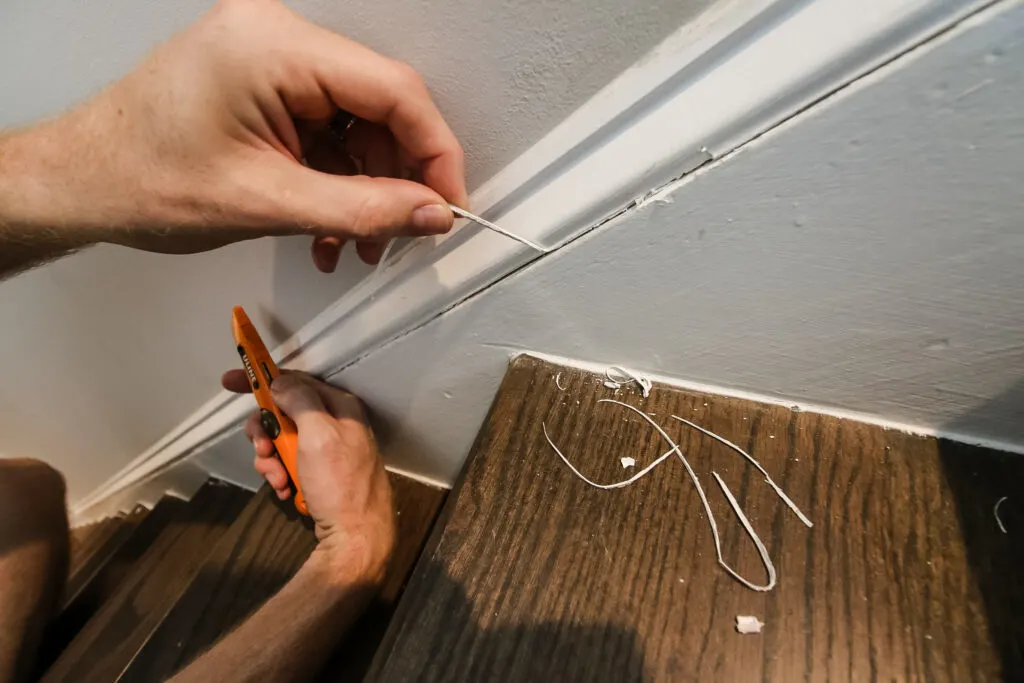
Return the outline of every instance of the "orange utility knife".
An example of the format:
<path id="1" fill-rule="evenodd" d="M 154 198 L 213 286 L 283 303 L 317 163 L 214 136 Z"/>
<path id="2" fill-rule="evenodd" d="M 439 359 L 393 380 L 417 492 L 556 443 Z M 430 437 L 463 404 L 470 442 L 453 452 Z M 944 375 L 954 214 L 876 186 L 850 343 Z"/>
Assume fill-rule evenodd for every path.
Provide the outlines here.
<path id="1" fill-rule="evenodd" d="M 270 386 L 280 373 L 258 333 L 241 307 L 235 306 L 232 315 L 232 328 L 235 342 L 260 412 L 260 420 L 263 430 L 271 439 L 279 457 L 287 472 L 295 491 L 294 501 L 296 509 L 303 515 L 309 515 L 297 474 L 297 458 L 298 436 L 295 423 L 277 407 L 272 398 Z"/>

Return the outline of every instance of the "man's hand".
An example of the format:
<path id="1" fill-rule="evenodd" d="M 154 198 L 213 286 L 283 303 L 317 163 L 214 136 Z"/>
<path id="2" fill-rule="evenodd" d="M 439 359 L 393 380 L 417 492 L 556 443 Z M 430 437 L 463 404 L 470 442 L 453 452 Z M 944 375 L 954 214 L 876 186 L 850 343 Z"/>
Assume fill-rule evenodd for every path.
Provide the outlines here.
<path id="1" fill-rule="evenodd" d="M 272 388 L 277 405 L 298 423 L 298 473 L 320 542 L 310 558 L 281 590 L 233 632 L 171 679 L 176 683 L 216 681 L 253 681 L 312 680 L 340 639 L 361 614 L 381 583 L 395 536 L 390 487 L 359 399 L 303 373 L 286 372 L 273 382 Z M 245 429 L 256 450 L 256 466 L 283 499 L 289 497 L 284 467 L 272 457 L 272 445 L 256 419 L 249 419 Z M 226 388 L 240 392 L 248 391 L 248 382 L 242 370 L 232 370 L 221 379 Z"/>
<path id="2" fill-rule="evenodd" d="M 467 204 L 461 148 L 431 100 L 422 80 L 412 69 L 306 21 L 275 0 L 223 0 L 202 19 L 158 48 L 139 68 L 78 109 L 34 129 L 0 140 L 0 237 L 21 248 L 34 245 L 54 253 L 101 240 L 160 252 L 193 252 L 267 234 L 315 234 L 314 261 L 323 271 L 333 270 L 345 239 L 356 239 L 364 261 L 379 260 L 382 241 L 397 235 L 425 235 L 448 231 L 454 219 L 446 203 Z M 359 118 L 340 139 L 326 127 L 340 108 Z"/>
<path id="3" fill-rule="evenodd" d="M 305 373 L 285 372 L 272 385 L 274 399 L 280 409 L 295 421 L 298 431 L 297 469 L 309 512 L 315 523 L 319 543 L 317 551 L 327 558 L 332 571 L 342 580 L 380 583 L 396 537 L 390 486 L 361 402 L 352 394 L 322 382 Z M 245 433 L 255 449 L 255 467 L 284 501 L 291 496 L 287 473 L 275 454 L 273 444 L 261 427 L 257 411 L 245 422 Z M 243 393 L 250 390 L 243 370 L 231 370 L 221 380 L 226 389 Z"/>

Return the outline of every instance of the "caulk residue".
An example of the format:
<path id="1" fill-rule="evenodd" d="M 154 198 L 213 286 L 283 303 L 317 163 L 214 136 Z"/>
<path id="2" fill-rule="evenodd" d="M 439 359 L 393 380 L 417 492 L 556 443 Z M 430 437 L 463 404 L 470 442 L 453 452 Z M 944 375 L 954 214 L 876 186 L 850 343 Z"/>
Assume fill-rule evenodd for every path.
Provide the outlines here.
<path id="1" fill-rule="evenodd" d="M 630 485 L 641 478 L 666 459 L 675 454 L 679 458 L 696 489 L 708 520 L 715 546 L 718 564 L 735 579 L 752 590 L 759 591 L 769 591 L 776 585 L 777 577 L 775 568 L 766 548 L 728 487 L 717 472 L 712 471 L 712 475 L 745 531 L 755 545 L 767 573 L 767 582 L 762 585 L 751 582 L 726 563 L 723 556 L 717 523 L 701 483 L 678 445 L 657 422 L 638 408 L 613 399 L 602 399 L 597 402 L 617 405 L 637 414 L 656 430 L 669 446 L 669 450 L 649 465 L 628 479 L 608 484 L 599 484 L 589 479 L 579 471 L 561 451 L 551 438 L 546 428 L 546 424 L 542 422 L 542 430 L 546 440 L 558 456 L 575 475 L 589 485 L 604 490 L 619 488 Z M 763 467 L 750 455 L 731 442 L 691 422 L 673 415 L 673 418 L 694 428 L 739 452 L 764 474 L 768 482 L 780 497 L 805 525 L 812 526 L 810 521 L 774 482 Z"/>
<path id="2" fill-rule="evenodd" d="M 756 616 L 738 615 L 736 617 L 736 630 L 741 634 L 760 634 L 764 625 Z"/>
<path id="3" fill-rule="evenodd" d="M 618 366 L 609 366 L 605 372 L 605 380 L 603 383 L 606 388 L 617 389 L 627 385 L 635 383 L 639 387 L 644 398 L 648 397 L 653 386 L 651 380 L 643 374 Z"/>

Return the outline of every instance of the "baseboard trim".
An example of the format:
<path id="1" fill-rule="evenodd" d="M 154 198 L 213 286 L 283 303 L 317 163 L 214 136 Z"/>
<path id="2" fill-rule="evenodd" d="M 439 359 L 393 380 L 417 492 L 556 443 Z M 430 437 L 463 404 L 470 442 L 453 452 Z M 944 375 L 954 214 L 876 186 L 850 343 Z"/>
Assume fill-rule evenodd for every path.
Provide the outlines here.
<path id="1" fill-rule="evenodd" d="M 537 242 L 559 248 L 606 224 L 613 217 L 643 204 L 650 196 L 708 161 L 719 159 L 858 79 L 994 3 L 964 0 L 884 0 L 867 12 L 858 0 L 761 0 L 719 3 L 665 41 L 473 194 L 473 210 Z M 329 378 L 383 346 L 419 328 L 474 295 L 543 256 L 498 235 L 463 225 L 448 235 L 412 242 L 273 352 L 284 367 L 306 370 Z M 93 511 L 237 433 L 252 407 L 251 399 L 221 392 L 73 508 L 76 517 L 90 517 Z"/>
<path id="2" fill-rule="evenodd" d="M 733 387 L 685 380 L 644 371 L 643 375 L 652 381 L 694 392 L 710 394 L 760 403 L 782 406 L 803 412 L 818 414 L 872 425 L 917 436 L 937 438 L 1015 454 L 1024 455 L 1024 444 L 1015 443 L 980 437 L 971 434 L 885 419 L 877 415 L 797 400 L 781 396 L 744 390 Z M 560 365 L 576 368 L 601 375 L 613 364 L 568 358 L 536 351 L 525 351 L 512 356 L 526 355 Z"/>

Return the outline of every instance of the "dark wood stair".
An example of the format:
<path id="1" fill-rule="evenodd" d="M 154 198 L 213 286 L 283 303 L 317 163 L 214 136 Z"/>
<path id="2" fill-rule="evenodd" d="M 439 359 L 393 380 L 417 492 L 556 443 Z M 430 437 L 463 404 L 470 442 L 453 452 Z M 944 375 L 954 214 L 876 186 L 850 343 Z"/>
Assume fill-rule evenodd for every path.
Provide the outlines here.
<path id="1" fill-rule="evenodd" d="M 454 681 L 667 681 L 678 682 L 909 681 L 1024 681 L 1024 516 L 1020 502 L 1001 506 L 1007 535 L 998 528 L 992 508 L 1001 496 L 1019 497 L 1024 489 L 1024 457 L 783 407 L 657 385 L 645 400 L 635 388 L 609 390 L 603 377 L 524 356 L 514 359 L 377 654 L 368 680 L 390 683 Z M 546 442 L 541 424 L 574 465 L 597 483 L 624 480 L 669 449 L 660 436 L 637 415 L 598 399 L 615 398 L 648 412 L 678 442 L 703 484 L 719 526 L 726 561 L 759 584 L 765 575 L 757 553 L 710 475 L 713 469 L 724 478 L 766 546 L 779 573 L 774 591 L 757 593 L 739 584 L 718 566 L 705 512 L 678 458 L 672 457 L 631 486 L 612 490 L 594 489 L 573 475 Z M 754 454 L 815 525 L 807 529 L 781 502 L 753 467 L 720 443 L 668 418 L 673 414 L 688 418 Z M 741 635 L 735 629 L 736 615 L 756 615 L 765 625 L 761 634 Z M 635 457 L 637 467 L 625 472 L 620 457 Z"/>
<path id="2" fill-rule="evenodd" d="M 254 494 L 212 479 L 189 501 L 166 497 L 147 513 L 144 508 L 72 531 L 72 567 L 64 610 L 49 630 L 40 660 L 41 681 L 125 682 L 164 681 L 234 628 L 287 582 L 311 553 L 316 543 L 310 522 L 296 514 L 291 503 L 281 503 L 267 486 Z M 447 492 L 401 476 L 390 474 L 398 522 L 398 545 L 381 594 L 323 672 L 324 681 L 361 681 Z"/>
<path id="3" fill-rule="evenodd" d="M 452 494 L 392 474 L 399 525 L 399 547 L 380 597 L 341 643 L 318 680 L 326 682 L 549 681 L 1007 681 L 1024 680 L 1024 515 L 1019 501 L 1002 505 L 1003 534 L 992 513 L 996 501 L 1024 490 L 1024 457 L 789 408 L 656 385 L 647 399 L 634 387 L 611 391 L 600 376 L 523 356 L 513 361 Z M 255 494 L 211 481 L 190 502 L 166 499 L 147 514 L 141 511 L 75 532 L 73 586 L 43 681 L 154 683 L 168 678 L 240 623 L 289 580 L 315 546 L 311 530 L 266 487 Z M 768 593 L 753 592 L 718 567 L 704 508 L 675 456 L 626 489 L 597 490 L 574 476 L 548 445 L 541 424 L 577 468 L 599 483 L 625 479 L 668 449 L 660 436 L 640 417 L 601 399 L 619 399 L 651 415 L 679 443 L 704 486 L 721 532 L 724 559 L 744 575 L 760 583 L 765 575 L 756 551 L 710 476 L 713 470 L 725 479 L 774 560 L 779 584 Z M 754 468 L 715 440 L 669 419 L 672 414 L 685 417 L 737 444 L 755 456 L 815 525 L 808 529 L 785 507 Z M 734 618 L 755 615 L 765 624 L 761 634 L 739 635 Z M 636 458 L 636 468 L 624 470 L 620 457 Z"/>

